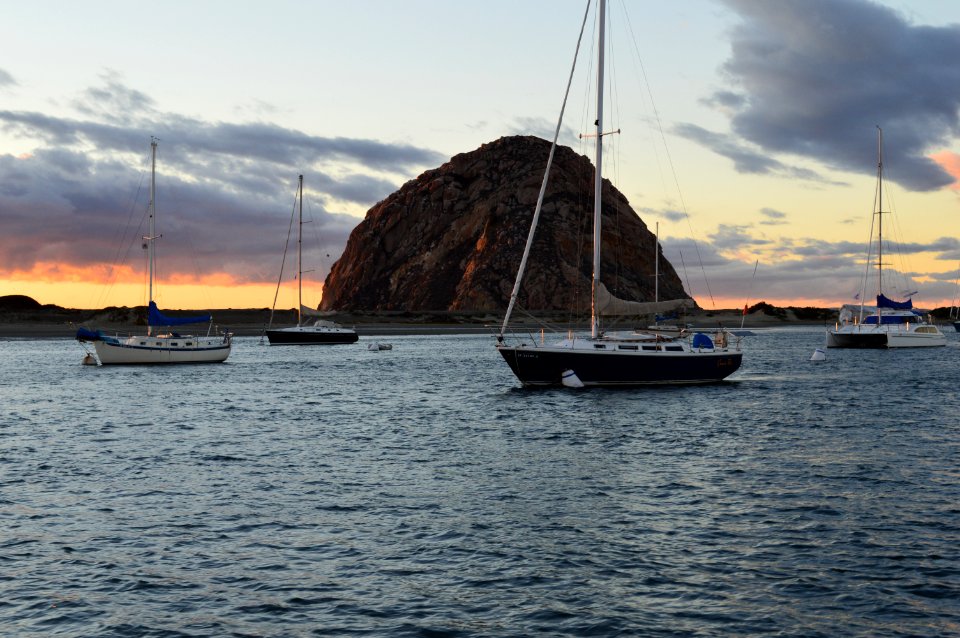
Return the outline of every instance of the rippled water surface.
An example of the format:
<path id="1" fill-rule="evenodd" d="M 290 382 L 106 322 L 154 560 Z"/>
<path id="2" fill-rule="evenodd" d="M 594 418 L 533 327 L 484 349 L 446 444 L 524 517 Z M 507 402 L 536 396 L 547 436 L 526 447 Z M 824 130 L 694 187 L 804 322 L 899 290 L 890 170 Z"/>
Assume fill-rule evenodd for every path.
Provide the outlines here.
<path id="1" fill-rule="evenodd" d="M 719 386 L 626 390 L 522 390 L 485 336 L 389 337 L 393 351 L 369 352 L 366 343 L 325 348 L 267 347 L 242 337 L 225 365 L 97 368 L 79 365 L 83 352 L 72 340 L 3 340 L 0 396 L 0 634 L 16 636 L 263 636 L 336 635 L 443 636 L 597 635 L 654 636 L 960 636 L 960 347 L 955 333 L 946 349 L 890 351 L 828 351 L 827 362 L 808 361 L 824 335 L 820 329 L 782 329 L 749 336 L 742 370 Z"/>

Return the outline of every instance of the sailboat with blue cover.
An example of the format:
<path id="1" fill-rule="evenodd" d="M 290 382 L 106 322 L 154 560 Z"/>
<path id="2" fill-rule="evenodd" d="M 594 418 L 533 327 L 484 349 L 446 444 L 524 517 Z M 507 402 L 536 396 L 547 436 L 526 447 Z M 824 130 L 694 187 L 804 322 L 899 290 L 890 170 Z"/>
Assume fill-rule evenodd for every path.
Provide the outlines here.
<path id="1" fill-rule="evenodd" d="M 912 298 L 897 302 L 883 294 L 884 275 L 883 266 L 883 215 L 890 213 L 883 210 L 883 145 L 882 130 L 878 125 L 878 157 L 876 206 L 873 214 L 876 219 L 877 235 L 876 263 L 877 267 L 877 290 L 875 306 L 864 305 L 863 302 L 869 268 L 871 264 L 872 239 L 868 248 L 866 264 L 867 270 L 864 275 L 859 304 L 846 304 L 840 308 L 839 320 L 834 328 L 827 330 L 825 346 L 833 348 L 875 348 L 934 347 L 946 345 L 946 337 L 935 324 L 928 322 L 923 313 L 913 308 Z"/>
<path id="2" fill-rule="evenodd" d="M 143 335 L 113 333 L 80 327 L 75 338 L 82 343 L 92 343 L 100 364 L 166 364 L 189 363 L 213 363 L 225 361 L 230 354 L 232 336 L 229 332 L 215 335 L 211 315 L 184 317 L 173 317 L 165 315 L 158 307 L 153 298 L 155 266 L 155 242 L 159 237 L 156 233 L 156 186 L 155 182 L 157 139 L 151 141 L 152 156 L 149 213 L 149 235 L 143 238 L 148 250 L 149 274 L 147 330 Z M 201 336 L 181 333 L 172 328 L 199 323 L 208 323 L 207 335 Z"/>

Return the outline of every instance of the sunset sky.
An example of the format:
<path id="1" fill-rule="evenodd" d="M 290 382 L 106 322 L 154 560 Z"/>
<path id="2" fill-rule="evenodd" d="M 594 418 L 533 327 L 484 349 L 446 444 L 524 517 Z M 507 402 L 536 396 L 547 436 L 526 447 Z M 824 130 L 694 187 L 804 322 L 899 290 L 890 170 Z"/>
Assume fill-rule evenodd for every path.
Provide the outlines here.
<path id="1" fill-rule="evenodd" d="M 151 135 L 158 137 L 158 303 L 165 308 L 253 308 L 271 306 L 299 174 L 306 175 L 307 245 L 318 247 L 305 257 L 305 305 L 317 306 L 323 278 L 368 208 L 423 171 L 507 134 L 551 135 L 559 111 L 586 0 L 230 2 L 85 2 L 4 3 L 0 25 L 0 295 L 27 294 L 41 302 L 81 308 L 145 304 L 144 229 Z M 852 301 L 862 278 L 876 183 L 877 124 L 884 131 L 885 233 L 892 242 L 889 266 L 908 275 L 885 292 L 892 297 L 915 291 L 914 304 L 927 308 L 954 303 L 960 256 L 960 3 L 953 0 L 705 0 L 611 0 L 609 127 L 623 130 L 610 141 L 609 176 L 652 230 L 658 221 L 663 249 L 701 306 L 723 308 L 763 300 L 780 305 L 837 305 Z M 575 136 L 592 124 L 592 36 L 586 37 L 561 141 L 585 154 L 589 149 Z M 278 307 L 293 307 L 289 281 Z"/>

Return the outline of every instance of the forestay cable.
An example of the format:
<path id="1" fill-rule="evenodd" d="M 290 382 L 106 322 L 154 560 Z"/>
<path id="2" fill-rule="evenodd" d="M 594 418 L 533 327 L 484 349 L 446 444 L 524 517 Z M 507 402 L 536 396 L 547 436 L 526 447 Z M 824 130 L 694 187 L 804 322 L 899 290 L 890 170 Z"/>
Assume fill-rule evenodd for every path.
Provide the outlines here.
<path id="1" fill-rule="evenodd" d="M 518 296 L 526 266 L 532 246 L 535 233 L 542 207 L 549 176 L 563 120 L 566 105 L 572 83 L 583 35 L 589 12 L 591 1 L 588 0 L 575 51 L 574 59 L 564 97 L 548 158 L 547 164 L 523 254 L 501 329 L 498 336 L 498 341 L 502 341 Z"/>

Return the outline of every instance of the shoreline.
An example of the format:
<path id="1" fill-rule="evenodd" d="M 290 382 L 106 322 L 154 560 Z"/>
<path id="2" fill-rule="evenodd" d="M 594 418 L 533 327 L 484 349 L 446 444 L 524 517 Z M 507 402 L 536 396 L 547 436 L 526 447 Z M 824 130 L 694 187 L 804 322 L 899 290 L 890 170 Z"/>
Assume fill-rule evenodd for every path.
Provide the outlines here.
<path id="1" fill-rule="evenodd" d="M 342 320 L 336 322 L 354 329 L 361 338 L 366 337 L 417 335 L 495 334 L 499 331 L 500 323 L 492 321 L 474 322 L 362 321 L 350 321 Z M 49 338 L 73 338 L 79 326 L 97 327 L 107 333 L 135 333 L 145 328 L 131 323 L 54 321 L 16 319 L 11 321 L 0 316 L 0 339 Z M 742 326 L 742 330 L 763 329 L 781 327 L 822 326 L 833 325 L 833 321 L 785 319 L 767 316 L 755 317 L 748 316 Z M 724 313 L 708 317 L 699 317 L 687 322 L 692 326 L 689 331 L 712 331 L 719 327 L 734 331 L 741 329 L 741 314 Z M 261 323 L 237 323 L 226 324 L 217 322 L 216 326 L 220 329 L 228 328 L 236 337 L 255 337 L 261 335 L 264 327 Z M 589 331 L 587 323 L 544 322 L 552 328 L 559 330 Z M 544 326 L 539 323 L 512 324 L 511 333 L 539 333 Z M 634 329 L 638 325 L 625 323 L 620 326 L 611 326 L 609 331 Z M 207 331 L 204 325 L 198 330 L 185 326 L 183 332 L 193 334 L 203 334 Z"/>

